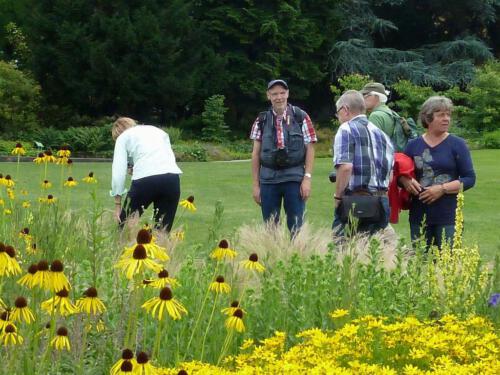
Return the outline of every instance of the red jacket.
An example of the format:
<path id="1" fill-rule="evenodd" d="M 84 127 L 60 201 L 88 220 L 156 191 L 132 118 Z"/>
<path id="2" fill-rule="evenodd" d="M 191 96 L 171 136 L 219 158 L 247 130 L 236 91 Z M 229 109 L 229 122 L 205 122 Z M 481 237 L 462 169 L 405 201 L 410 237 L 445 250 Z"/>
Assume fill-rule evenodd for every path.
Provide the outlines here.
<path id="1" fill-rule="evenodd" d="M 406 176 L 411 178 L 415 178 L 414 164 L 413 159 L 402 153 L 394 153 L 394 163 L 392 179 L 389 185 L 388 194 L 390 209 L 390 223 L 397 223 L 399 218 L 399 212 L 403 209 L 409 209 L 410 195 L 406 190 L 398 186 L 397 181 L 400 176 Z"/>

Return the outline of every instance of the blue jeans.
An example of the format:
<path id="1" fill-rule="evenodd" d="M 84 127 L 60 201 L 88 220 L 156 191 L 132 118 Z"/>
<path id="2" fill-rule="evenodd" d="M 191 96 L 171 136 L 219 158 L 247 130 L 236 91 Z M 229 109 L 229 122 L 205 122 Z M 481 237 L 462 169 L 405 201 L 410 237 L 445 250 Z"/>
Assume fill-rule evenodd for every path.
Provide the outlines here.
<path id="1" fill-rule="evenodd" d="M 282 201 L 287 218 L 287 226 L 292 234 L 302 227 L 305 204 L 300 193 L 301 182 L 282 182 L 284 183 L 270 184 L 261 184 L 260 188 L 261 198 L 261 208 L 264 221 L 268 221 L 274 219 L 275 224 L 279 222 Z"/>
<path id="2" fill-rule="evenodd" d="M 381 197 L 381 201 L 383 209 L 383 216 L 380 221 L 376 223 L 362 224 L 358 224 L 357 232 L 366 232 L 371 235 L 380 230 L 386 228 L 389 223 L 390 208 L 389 207 L 389 201 L 387 196 Z M 337 208 L 334 213 L 334 219 L 332 227 L 335 236 L 345 236 L 345 223 L 342 222 Z"/>
<path id="3" fill-rule="evenodd" d="M 454 235 L 455 231 L 455 225 L 428 225 L 410 222 L 410 226 L 411 240 L 416 241 L 421 238 L 421 231 L 426 242 L 426 250 L 430 250 L 429 249 L 431 245 L 436 245 L 440 250 L 443 243 L 443 239 L 448 242 L 452 245 Z"/>

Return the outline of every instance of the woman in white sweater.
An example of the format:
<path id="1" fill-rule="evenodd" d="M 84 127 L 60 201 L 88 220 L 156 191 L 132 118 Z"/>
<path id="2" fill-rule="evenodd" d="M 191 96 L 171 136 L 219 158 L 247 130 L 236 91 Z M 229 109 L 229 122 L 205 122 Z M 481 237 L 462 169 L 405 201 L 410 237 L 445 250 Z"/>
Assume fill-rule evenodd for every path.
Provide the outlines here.
<path id="1" fill-rule="evenodd" d="M 180 195 L 180 183 L 179 176 L 182 172 L 177 165 L 168 134 L 158 128 L 148 125 L 137 125 L 133 118 L 121 117 L 114 122 L 112 129 L 112 137 L 116 141 L 114 151 L 112 169 L 112 187 L 110 194 L 115 199 L 115 218 L 122 225 L 128 216 L 134 212 L 138 212 L 140 216 L 147 207 L 153 202 L 155 213 L 155 227 L 170 231 L 173 223 Z M 125 183 L 129 158 L 133 164 L 132 181 L 129 192 L 125 187 Z M 122 198 L 126 193 L 126 197 L 123 202 Z"/>

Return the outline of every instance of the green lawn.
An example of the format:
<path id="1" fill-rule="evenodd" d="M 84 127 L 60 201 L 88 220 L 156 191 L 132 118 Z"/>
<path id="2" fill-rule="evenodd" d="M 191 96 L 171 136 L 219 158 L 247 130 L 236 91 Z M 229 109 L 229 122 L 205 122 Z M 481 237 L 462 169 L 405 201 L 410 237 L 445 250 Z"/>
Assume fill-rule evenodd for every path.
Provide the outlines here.
<path id="1" fill-rule="evenodd" d="M 188 224 L 189 228 L 187 242 L 194 244 L 207 238 L 207 228 L 212 221 L 216 201 L 220 200 L 224 207 L 223 233 L 229 236 L 241 224 L 261 220 L 260 209 L 252 200 L 251 189 L 250 162 L 246 161 L 233 162 L 187 163 L 179 164 L 184 173 L 181 179 L 182 198 L 193 194 L 198 211 L 193 214 L 186 212 L 182 221 Z M 480 150 L 472 153 L 477 175 L 476 187 L 466 193 L 465 208 L 465 241 L 477 242 L 485 259 L 492 259 L 500 248 L 499 224 L 500 220 L 500 173 L 497 162 L 500 158 L 500 150 Z M 307 220 L 316 226 L 330 227 L 333 214 L 332 205 L 333 185 L 329 182 L 327 177 L 332 167 L 330 159 L 317 159 L 313 176 L 313 193 L 307 205 Z M 72 176 L 80 181 L 89 171 L 93 171 L 99 180 L 97 188 L 98 195 L 109 210 L 113 209 L 113 201 L 109 196 L 110 175 L 111 165 L 107 163 L 75 163 L 72 168 Z M 39 184 L 43 176 L 43 166 L 38 166 L 31 163 L 20 163 L 17 194 L 20 199 L 19 188 L 28 188 L 30 199 L 35 199 L 41 194 Z M 71 200 L 74 206 L 85 206 L 89 200 L 88 185 L 81 184 L 72 190 Z M 60 166 L 49 165 L 48 177 L 55 185 L 50 191 L 57 197 L 64 194 L 58 186 L 60 179 Z M 401 217 L 400 223 L 394 226 L 397 232 L 404 237 L 409 237 L 409 231 L 406 212 Z M 0 163 L 0 173 L 16 176 L 16 163 Z"/>

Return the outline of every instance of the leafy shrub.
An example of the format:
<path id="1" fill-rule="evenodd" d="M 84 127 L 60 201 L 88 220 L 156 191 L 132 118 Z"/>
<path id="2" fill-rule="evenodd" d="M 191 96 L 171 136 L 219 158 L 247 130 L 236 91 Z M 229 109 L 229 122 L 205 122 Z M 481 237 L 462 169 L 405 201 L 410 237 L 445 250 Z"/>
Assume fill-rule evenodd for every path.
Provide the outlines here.
<path id="1" fill-rule="evenodd" d="M 225 98 L 224 95 L 213 95 L 206 100 L 204 110 L 202 114 L 202 120 L 204 127 L 202 130 L 202 138 L 207 141 L 222 142 L 227 139 L 229 132 L 229 127 L 225 124 L 224 115 L 228 108 L 224 106 L 224 102 Z"/>
<path id="2" fill-rule="evenodd" d="M 334 86 L 333 84 L 330 88 L 331 92 L 335 95 L 336 99 L 341 96 L 341 94 L 347 90 L 361 90 L 364 85 L 372 81 L 372 80 L 368 75 L 353 74 L 343 76 L 338 79 L 338 85 Z"/>
<path id="3" fill-rule="evenodd" d="M 182 140 L 183 130 L 179 128 L 175 127 L 167 127 L 162 129 L 169 135 L 170 141 L 172 144 L 177 143 Z"/>
<path id="4" fill-rule="evenodd" d="M 12 150 L 13 150 L 17 142 L 20 142 L 25 150 L 26 151 L 26 155 L 32 156 L 36 153 L 36 149 L 34 149 L 33 144 L 32 142 L 26 141 L 12 141 L 0 140 L 0 154 L 3 155 L 10 155 Z"/>
<path id="5" fill-rule="evenodd" d="M 109 125 L 99 127 L 69 127 L 64 133 L 64 137 L 65 143 L 69 144 L 73 148 L 75 152 L 83 152 L 95 154 L 99 152 L 113 150 L 113 141 L 111 135 L 111 126 Z"/>
<path id="6" fill-rule="evenodd" d="M 56 148 L 64 144 L 71 144 L 65 138 L 65 131 L 60 130 L 53 127 L 46 127 L 37 129 L 32 133 L 33 141 L 37 141 L 42 143 L 45 148 Z"/>
<path id="7" fill-rule="evenodd" d="M 500 130 L 495 131 L 484 134 L 483 139 L 483 147 L 489 149 L 500 149 Z"/>
<path id="8" fill-rule="evenodd" d="M 172 147 L 178 161 L 207 161 L 208 158 L 207 151 L 203 146 L 203 145 L 197 142 L 191 143 L 185 143 L 173 144 Z"/>

